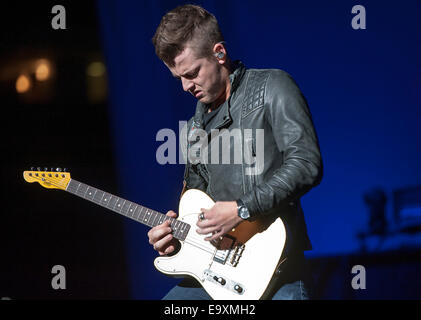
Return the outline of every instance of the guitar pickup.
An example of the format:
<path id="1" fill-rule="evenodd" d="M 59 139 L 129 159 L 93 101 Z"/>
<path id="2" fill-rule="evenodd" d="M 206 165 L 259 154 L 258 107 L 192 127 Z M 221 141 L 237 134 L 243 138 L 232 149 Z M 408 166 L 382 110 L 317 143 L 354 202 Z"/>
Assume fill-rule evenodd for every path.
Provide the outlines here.
<path id="1" fill-rule="evenodd" d="M 215 254 L 213 260 L 222 264 L 225 264 L 235 243 L 236 239 L 230 235 L 226 235 L 212 243 L 217 249 Z"/>

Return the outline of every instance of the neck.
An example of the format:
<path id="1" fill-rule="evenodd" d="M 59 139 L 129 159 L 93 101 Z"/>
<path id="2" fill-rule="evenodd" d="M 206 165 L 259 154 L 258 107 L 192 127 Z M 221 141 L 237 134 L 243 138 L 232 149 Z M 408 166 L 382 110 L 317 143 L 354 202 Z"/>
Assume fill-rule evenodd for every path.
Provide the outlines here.
<path id="1" fill-rule="evenodd" d="M 231 89 L 231 85 L 230 81 L 229 76 L 233 71 L 233 67 L 232 63 L 230 59 L 227 59 L 226 63 L 224 65 L 225 69 L 224 72 L 226 72 L 224 89 L 220 96 L 213 102 L 211 104 L 207 112 L 211 112 L 215 110 L 221 105 L 229 98 Z"/>

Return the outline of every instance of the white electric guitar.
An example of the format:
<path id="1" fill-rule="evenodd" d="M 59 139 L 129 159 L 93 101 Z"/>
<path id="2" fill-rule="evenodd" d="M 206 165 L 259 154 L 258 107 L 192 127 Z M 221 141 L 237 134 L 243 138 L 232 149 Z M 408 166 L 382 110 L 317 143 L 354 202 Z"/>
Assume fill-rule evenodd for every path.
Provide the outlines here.
<path id="1" fill-rule="evenodd" d="M 24 171 L 24 179 L 28 182 L 38 182 L 44 187 L 64 190 L 83 198 L 89 200 L 143 224 L 153 227 L 161 224 L 166 220 L 171 220 L 171 227 L 173 231 L 173 236 L 180 241 L 181 247 L 177 253 L 171 256 L 161 256 L 155 259 L 154 264 L 159 271 L 170 276 L 182 277 L 189 276 L 197 280 L 213 299 L 236 300 L 250 300 L 263 299 L 271 293 L 277 268 L 281 262 L 281 257 L 286 239 L 285 226 L 279 217 L 269 217 L 253 222 L 244 221 L 229 233 L 223 236 L 219 241 L 211 243 L 204 240 L 207 235 L 200 235 L 194 230 L 201 208 L 211 208 L 215 202 L 204 192 L 194 189 L 187 190 L 181 197 L 177 219 L 171 218 L 163 214 L 74 180 L 70 178 L 70 173 L 58 171 L 41 171 L 38 167 L 38 171 Z"/>

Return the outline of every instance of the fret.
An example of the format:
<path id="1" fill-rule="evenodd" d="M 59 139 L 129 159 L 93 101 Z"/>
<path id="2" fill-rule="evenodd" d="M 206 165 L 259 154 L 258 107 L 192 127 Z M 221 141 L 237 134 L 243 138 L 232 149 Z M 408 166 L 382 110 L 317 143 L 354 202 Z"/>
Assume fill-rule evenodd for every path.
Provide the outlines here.
<path id="1" fill-rule="evenodd" d="M 156 223 L 156 225 L 159 225 L 163 222 L 161 222 L 163 218 L 165 215 L 158 212 L 157 213 L 158 219 Z"/>
<path id="2" fill-rule="evenodd" d="M 132 202 L 128 201 L 125 200 L 121 210 L 124 215 L 127 215 L 129 211 L 130 203 Z"/>
<path id="3" fill-rule="evenodd" d="M 186 224 L 184 223 L 183 223 L 179 231 L 180 234 L 184 234 L 184 232 Z"/>
<path id="4" fill-rule="evenodd" d="M 75 192 L 76 195 L 78 191 L 78 190 L 80 187 L 82 183 L 79 183 L 79 184 Z"/>
<path id="5" fill-rule="evenodd" d="M 85 199 L 86 197 L 86 195 L 89 189 L 89 186 L 87 186 L 86 190 L 83 196 Z"/>
<path id="6" fill-rule="evenodd" d="M 140 217 L 140 221 L 143 221 L 145 217 L 145 213 L 142 213 L 142 211 L 145 211 L 145 207 L 141 206 L 139 217 Z"/>
<path id="7" fill-rule="evenodd" d="M 80 184 L 80 185 L 77 190 L 76 193 L 78 195 L 84 197 L 84 193 L 85 193 L 88 187 L 88 186 L 84 184 Z"/>
<path id="8" fill-rule="evenodd" d="M 99 203 L 102 203 L 102 201 L 105 195 L 105 192 L 103 192 L 101 199 Z"/>
<path id="9" fill-rule="evenodd" d="M 158 216 L 156 212 L 152 210 L 151 211 L 151 215 L 152 221 L 150 223 L 151 227 L 152 227 L 156 226 L 155 221 Z"/>
<path id="10" fill-rule="evenodd" d="M 133 210 L 132 205 L 134 205 L 134 203 L 130 202 L 130 206 L 129 207 L 128 212 L 133 213 Z M 129 214 L 130 217 L 132 217 L 134 216 Z"/>
<path id="11" fill-rule="evenodd" d="M 116 197 L 116 200 L 112 210 L 116 211 L 117 212 L 116 208 L 117 204 L 120 199 L 119 197 Z"/>
<path id="12" fill-rule="evenodd" d="M 123 203 L 122 203 L 120 207 L 119 205 L 120 209 L 120 211 L 123 215 L 124 214 L 123 211 L 124 204 L 126 203 L 126 199 L 123 199 Z"/>
<path id="13" fill-rule="evenodd" d="M 113 209 L 117 212 L 121 212 L 122 199 L 120 197 L 116 203 L 116 207 Z M 124 203 L 124 198 L 123 201 Z M 117 211 L 118 210 L 120 211 Z"/>
<path id="14" fill-rule="evenodd" d="M 157 217 L 159 218 L 158 214 L 156 214 L 158 213 L 153 211 L 152 214 L 154 217 L 154 218 L 151 224 L 153 226 L 157 226 L 157 224 L 155 224 L 155 221 Z"/>
<path id="15" fill-rule="evenodd" d="M 171 220 L 173 218 L 166 216 L 164 220 L 164 222 L 167 221 Z"/>
<path id="16" fill-rule="evenodd" d="M 87 191 L 88 195 L 87 194 L 86 199 L 87 199 L 92 201 L 94 200 L 92 200 L 94 195 L 93 196 L 92 190 L 93 188 L 92 187 L 88 187 Z M 89 193 L 88 191 L 89 189 Z"/>
<path id="17" fill-rule="evenodd" d="M 177 224 L 178 220 L 174 219 L 176 220 L 172 221 L 172 226 L 171 227 L 174 233 L 177 229 Z"/>
<path id="18" fill-rule="evenodd" d="M 177 237 L 179 229 L 179 228 L 181 221 L 177 220 L 176 219 L 174 230 L 173 228 L 174 232 L 174 236 L 175 236 Z"/>
<path id="19" fill-rule="evenodd" d="M 145 219 L 144 221 L 146 221 L 146 223 L 149 227 L 149 220 L 151 215 L 150 211 L 146 210 Z"/>
<path id="20" fill-rule="evenodd" d="M 135 214 L 137 210 L 138 212 L 136 219 L 138 221 L 139 221 L 140 211 L 142 210 L 138 210 L 139 208 L 139 206 L 137 205 L 135 210 L 134 211 Z"/>
<path id="21" fill-rule="evenodd" d="M 173 230 L 174 227 L 174 223 L 175 224 L 177 220 L 176 220 L 173 218 L 171 218 L 172 220 L 170 224 L 170 226 Z"/>
<path id="22" fill-rule="evenodd" d="M 181 222 L 182 221 L 176 220 L 177 221 L 176 224 L 177 230 L 179 230 Z"/>
<path id="23" fill-rule="evenodd" d="M 104 195 L 104 192 L 97 189 L 93 198 L 93 199 L 96 203 L 100 204 L 102 199 Z"/>
<path id="24" fill-rule="evenodd" d="M 107 207 L 112 209 L 113 210 L 118 198 L 116 196 L 112 195 L 110 195 L 110 199 L 109 199 Z"/>
<path id="25" fill-rule="evenodd" d="M 124 203 L 125 205 L 126 201 L 127 200 L 123 199 L 123 202 L 121 206 L 120 211 L 123 215 L 124 214 L 123 211 Z"/>
<path id="26" fill-rule="evenodd" d="M 108 208 L 108 206 L 111 196 L 112 195 L 108 193 L 104 193 L 104 195 L 102 201 L 102 205 L 107 208 Z"/>

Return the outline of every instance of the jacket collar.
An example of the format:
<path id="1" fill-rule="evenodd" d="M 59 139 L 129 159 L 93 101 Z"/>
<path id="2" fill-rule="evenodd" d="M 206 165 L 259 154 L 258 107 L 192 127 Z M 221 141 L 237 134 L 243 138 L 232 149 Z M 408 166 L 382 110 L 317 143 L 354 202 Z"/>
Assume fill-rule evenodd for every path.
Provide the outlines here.
<path id="1" fill-rule="evenodd" d="M 230 84 L 231 86 L 230 91 L 230 95 L 227 101 L 221 106 L 222 110 L 218 111 L 223 113 L 223 122 L 219 123 L 215 128 L 219 128 L 223 126 L 232 121 L 231 116 L 229 110 L 229 103 L 232 96 L 240 84 L 246 69 L 244 65 L 240 60 L 233 61 L 233 72 L 229 76 Z M 194 129 L 198 128 L 203 129 L 203 117 L 204 113 L 208 110 L 208 105 L 202 103 L 198 101 L 190 132 Z"/>

